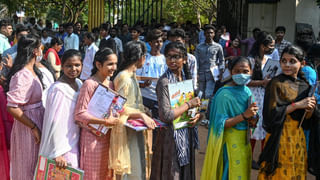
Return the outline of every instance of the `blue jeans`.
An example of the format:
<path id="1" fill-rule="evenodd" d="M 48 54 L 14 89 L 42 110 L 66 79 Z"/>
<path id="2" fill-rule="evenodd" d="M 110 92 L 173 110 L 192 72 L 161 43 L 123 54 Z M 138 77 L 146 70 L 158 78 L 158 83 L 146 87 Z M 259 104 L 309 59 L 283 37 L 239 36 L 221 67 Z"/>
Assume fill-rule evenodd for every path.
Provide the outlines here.
<path id="1" fill-rule="evenodd" d="M 213 77 L 211 73 L 212 72 L 199 72 L 199 91 L 202 91 L 204 94 L 204 98 L 207 99 L 212 97 L 215 87 L 215 82 Z"/>

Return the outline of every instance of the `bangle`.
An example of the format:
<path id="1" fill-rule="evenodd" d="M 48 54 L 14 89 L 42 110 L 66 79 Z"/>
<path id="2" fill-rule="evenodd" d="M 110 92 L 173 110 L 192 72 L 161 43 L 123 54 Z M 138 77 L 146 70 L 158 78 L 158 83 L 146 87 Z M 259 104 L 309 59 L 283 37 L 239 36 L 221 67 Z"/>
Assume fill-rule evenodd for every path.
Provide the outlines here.
<path id="1" fill-rule="evenodd" d="M 191 107 L 190 103 L 188 102 L 185 103 L 188 105 L 188 109 L 192 108 Z"/>
<path id="2" fill-rule="evenodd" d="M 295 102 L 292 102 L 291 105 L 293 107 L 296 105 Z"/>
<path id="3" fill-rule="evenodd" d="M 32 130 L 37 126 L 35 125 L 37 124 L 33 123 L 34 126 L 30 129 Z"/>
<path id="4" fill-rule="evenodd" d="M 244 115 L 244 113 L 241 113 L 241 115 L 243 118 L 243 119 L 247 121 L 248 120 L 250 119 L 248 117 L 247 119 Z"/>

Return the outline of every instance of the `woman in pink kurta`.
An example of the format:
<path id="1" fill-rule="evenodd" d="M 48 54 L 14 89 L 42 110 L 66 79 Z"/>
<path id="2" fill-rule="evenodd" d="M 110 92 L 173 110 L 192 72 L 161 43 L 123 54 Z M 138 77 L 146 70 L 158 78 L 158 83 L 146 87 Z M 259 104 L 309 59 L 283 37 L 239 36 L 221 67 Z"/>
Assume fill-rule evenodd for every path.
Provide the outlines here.
<path id="1" fill-rule="evenodd" d="M 9 90 L 7 93 L 7 104 L 8 112 L 14 116 L 14 123 L 11 135 L 11 148 L 10 152 L 11 168 L 11 179 L 16 180 L 29 180 L 33 178 L 34 172 L 38 157 L 39 146 L 44 110 L 41 99 L 42 97 L 42 86 L 38 76 L 40 76 L 35 66 L 35 62 L 41 55 L 41 42 L 35 37 L 29 34 L 29 36 L 21 38 L 18 43 L 18 50 L 15 62 L 8 76 L 9 86 Z"/>
<path id="2" fill-rule="evenodd" d="M 104 85 L 113 89 L 113 83 L 107 78 L 113 75 L 113 73 L 116 69 L 117 60 L 117 56 L 113 53 L 111 49 L 107 48 L 100 50 L 96 53 L 94 61 L 95 64 L 92 73 L 93 75 L 83 83 L 78 96 L 77 104 L 75 110 L 75 120 L 81 123 L 84 127 L 88 125 L 89 123 L 96 124 L 112 125 L 116 123 L 117 120 L 113 118 L 99 119 L 89 114 L 87 110 L 90 100 L 99 84 L 100 83 L 104 84 Z M 80 167 L 84 172 L 84 180 L 113 180 L 113 171 L 108 168 L 109 157 L 109 153 L 110 137 L 111 130 L 110 129 L 106 135 L 98 136 L 94 134 L 89 130 L 87 128 L 82 128 L 80 136 Z"/>

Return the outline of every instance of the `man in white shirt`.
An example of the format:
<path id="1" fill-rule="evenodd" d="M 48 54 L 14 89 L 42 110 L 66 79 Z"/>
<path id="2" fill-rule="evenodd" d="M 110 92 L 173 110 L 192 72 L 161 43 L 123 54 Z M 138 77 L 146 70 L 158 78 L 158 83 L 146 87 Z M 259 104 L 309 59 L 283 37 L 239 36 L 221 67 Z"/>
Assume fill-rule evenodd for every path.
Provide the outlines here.
<path id="1" fill-rule="evenodd" d="M 151 49 L 150 53 L 147 53 L 146 60 L 142 68 L 141 69 L 137 69 L 136 74 L 138 76 L 143 76 L 148 77 L 159 78 L 167 69 L 166 60 L 164 55 L 160 53 L 161 48 L 163 44 L 162 37 L 162 31 L 158 29 L 155 29 L 148 33 L 147 39 L 151 47 Z"/>
<path id="2" fill-rule="evenodd" d="M 81 80 L 85 80 L 89 78 L 91 75 L 91 71 L 93 67 L 93 65 L 94 57 L 96 53 L 99 49 L 95 44 L 95 39 L 93 33 L 89 33 L 89 32 L 84 35 L 84 42 L 88 47 L 86 51 L 84 60 L 83 61 L 83 66 L 82 71 L 80 77 Z"/>
<path id="3" fill-rule="evenodd" d="M 3 54 L 3 52 L 11 47 L 9 42 L 8 37 L 11 36 L 11 35 L 13 31 L 12 26 L 10 22 L 6 20 L 2 20 L 0 23 L 0 54 Z"/>
<path id="4" fill-rule="evenodd" d="M 158 78 L 167 70 L 166 60 L 164 55 L 160 53 L 161 48 L 163 44 L 162 35 L 162 31 L 158 29 L 155 29 L 150 32 L 149 32 L 147 36 L 147 40 L 149 43 L 151 47 L 151 49 L 150 53 L 147 53 L 145 62 L 142 68 L 136 70 L 136 75 L 139 76 L 147 77 Z M 143 97 L 143 104 L 150 109 L 154 118 L 158 118 L 157 98 L 156 95 L 155 90 L 156 84 L 155 82 L 151 83 L 150 81 L 144 81 L 139 84 L 141 88 L 141 93 Z"/>
<path id="5" fill-rule="evenodd" d="M 73 32 L 73 25 L 74 24 L 70 23 L 66 25 L 68 35 L 64 38 L 64 51 L 66 51 L 70 49 L 74 49 L 79 50 L 79 37 L 75 34 Z"/>
<path id="6" fill-rule="evenodd" d="M 53 38 L 48 35 L 48 29 L 44 28 L 42 31 L 41 42 L 48 50 L 49 47 L 52 39 Z"/>

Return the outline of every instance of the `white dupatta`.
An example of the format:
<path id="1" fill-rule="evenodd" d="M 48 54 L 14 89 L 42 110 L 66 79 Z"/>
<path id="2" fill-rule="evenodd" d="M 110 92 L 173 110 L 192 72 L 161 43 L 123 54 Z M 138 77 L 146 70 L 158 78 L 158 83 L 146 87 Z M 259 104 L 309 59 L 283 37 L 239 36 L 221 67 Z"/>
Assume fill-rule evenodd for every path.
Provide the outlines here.
<path id="1" fill-rule="evenodd" d="M 64 154 L 68 152 L 74 148 L 78 148 L 78 144 L 80 135 L 80 129 L 74 120 L 74 112 L 79 91 L 82 84 L 81 80 L 76 79 L 78 86 L 78 92 L 76 92 L 67 84 L 63 82 L 58 81 L 51 85 L 47 92 L 43 97 L 43 101 L 45 109 L 44 119 L 39 154 L 46 157 L 51 158 L 55 158 Z"/>

